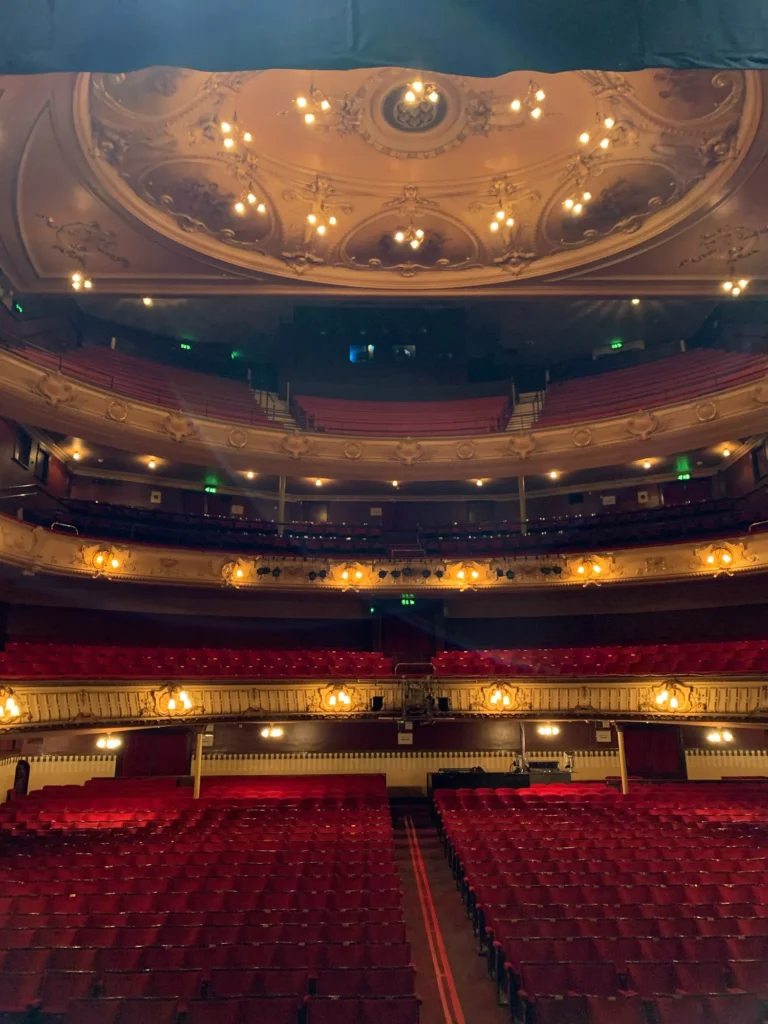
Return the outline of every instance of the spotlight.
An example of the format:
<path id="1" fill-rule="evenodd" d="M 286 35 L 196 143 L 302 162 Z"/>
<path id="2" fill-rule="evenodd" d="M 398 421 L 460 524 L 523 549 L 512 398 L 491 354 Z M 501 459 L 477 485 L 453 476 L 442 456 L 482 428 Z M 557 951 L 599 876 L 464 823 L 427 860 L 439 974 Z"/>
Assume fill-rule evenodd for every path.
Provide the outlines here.
<path id="1" fill-rule="evenodd" d="M 444 714 L 450 712 L 450 698 L 446 697 L 438 697 L 437 702 L 438 711 Z"/>
<path id="2" fill-rule="evenodd" d="M 413 575 L 413 571 L 411 567 L 405 567 L 403 570 L 403 576 L 405 577 L 409 577 Z"/>
<path id="3" fill-rule="evenodd" d="M 443 578 L 445 574 L 443 570 L 439 569 L 434 572 L 436 573 L 435 574 L 436 578 L 441 579 Z"/>
<path id="4" fill-rule="evenodd" d="M 556 575 L 561 575 L 562 573 L 562 567 L 560 566 L 553 566 L 551 569 L 552 573 Z"/>
<path id="5" fill-rule="evenodd" d="M 155 459 L 150 459 L 147 464 L 149 469 L 152 470 L 156 469 L 157 464 Z"/>
<path id="6" fill-rule="evenodd" d="M 274 578 L 278 578 L 281 574 L 281 568 L 277 567 L 272 570 L 272 575 Z"/>
<path id="7" fill-rule="evenodd" d="M 388 574 L 388 570 L 379 570 L 378 574 L 378 578 L 382 580 L 386 578 Z"/>
<path id="8" fill-rule="evenodd" d="M 308 579 L 311 581 L 315 581 L 317 578 L 317 573 L 314 571 L 310 571 L 308 574 Z"/>
<path id="9" fill-rule="evenodd" d="M 645 460 L 643 463 L 643 467 L 645 470 L 649 470 L 652 468 L 652 464 L 650 460 Z"/>
<path id="10" fill-rule="evenodd" d="M 496 568 L 496 573 L 497 579 L 499 579 L 504 578 L 505 574 L 504 570 L 500 568 Z"/>
<path id="11" fill-rule="evenodd" d="M 513 580 L 515 577 L 515 572 L 511 570 L 507 570 L 506 574 L 506 578 L 509 580 Z"/>
<path id="12" fill-rule="evenodd" d="M 539 570 L 541 574 L 546 576 L 550 575 L 551 571 L 550 567 L 546 566 L 540 566 Z"/>
<path id="13" fill-rule="evenodd" d="M 320 480 L 319 478 L 315 480 L 315 486 L 318 487 L 322 487 L 323 483 L 321 479 Z"/>
<path id="14" fill-rule="evenodd" d="M 548 473 L 550 479 L 554 480 L 558 479 L 559 474 L 557 470 L 553 470 Z"/>
<path id="15" fill-rule="evenodd" d="M 263 576 L 271 574 L 272 570 L 268 567 L 264 566 L 260 566 L 257 570 L 257 576 Z"/>
<path id="16" fill-rule="evenodd" d="M 391 575 L 393 579 L 399 579 L 401 575 L 401 571 L 399 570 L 391 570 Z"/>
<path id="17" fill-rule="evenodd" d="M 270 738 L 277 738 L 282 737 L 283 733 L 283 729 L 280 727 L 270 727 L 269 734 Z"/>
<path id="18" fill-rule="evenodd" d="M 421 574 L 424 579 L 428 579 L 431 575 L 431 571 L 426 569 L 424 570 L 423 570 Z"/>
<path id="19" fill-rule="evenodd" d="M 253 480 L 255 476 L 254 472 L 252 471 L 248 471 L 246 475 L 247 479 L 249 480 Z"/>
<path id="20" fill-rule="evenodd" d="M 371 712 L 382 712 L 384 704 L 384 700 L 383 696 L 378 695 L 371 697 Z"/>
<path id="21" fill-rule="evenodd" d="M 327 570 L 323 569 L 321 570 L 320 570 L 318 574 L 319 578 L 324 580 L 327 576 Z"/>

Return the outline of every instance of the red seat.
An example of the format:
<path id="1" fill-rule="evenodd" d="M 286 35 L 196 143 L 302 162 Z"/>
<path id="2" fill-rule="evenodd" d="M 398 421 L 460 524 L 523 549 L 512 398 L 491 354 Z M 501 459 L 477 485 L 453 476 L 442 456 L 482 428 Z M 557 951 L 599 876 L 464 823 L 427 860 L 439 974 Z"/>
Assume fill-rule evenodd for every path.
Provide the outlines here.
<path id="1" fill-rule="evenodd" d="M 764 1016 L 757 998 L 753 993 L 707 996 L 704 1001 L 708 1014 L 709 1020 L 714 1024 L 763 1024 Z"/>
<path id="2" fill-rule="evenodd" d="M 638 999 L 621 997 L 614 999 L 606 999 L 594 997 L 588 997 L 586 1001 L 588 1009 L 590 1024 L 646 1024 L 646 1018 L 642 1002 Z"/>
<path id="3" fill-rule="evenodd" d="M 190 1002 L 188 1009 L 187 1024 L 297 1024 L 299 1011 L 297 999 L 263 998 L 246 998 L 244 999 L 209 999 Z"/>
<path id="4" fill-rule="evenodd" d="M 667 963 L 639 962 L 631 962 L 626 965 L 631 990 L 639 994 L 642 998 L 649 999 L 658 994 L 674 994 L 678 986 L 677 977 L 673 964 Z"/>
<path id="5" fill-rule="evenodd" d="M 36 974 L 13 974 L 2 970 L 0 974 L 0 1013 L 23 1013 L 36 999 L 41 978 Z"/>
<path id="6" fill-rule="evenodd" d="M 62 1014 L 66 1012 L 69 1004 L 72 1000 L 88 998 L 93 994 L 96 977 L 95 972 L 61 971 L 49 971 L 43 974 L 38 996 L 43 1013 Z"/>
<path id="7" fill-rule="evenodd" d="M 683 996 L 681 997 L 657 997 L 654 1004 L 656 1016 L 660 1024 L 707 1024 L 707 1016 L 702 1000 L 694 996 Z"/>
<path id="8" fill-rule="evenodd" d="M 306 992 L 307 982 L 307 972 L 291 970 L 261 970 L 216 968 L 211 971 L 210 994 L 212 998 L 229 998 L 237 996 L 300 996 Z"/>
<path id="9" fill-rule="evenodd" d="M 339 999 L 310 996 L 307 1000 L 307 1024 L 419 1024 L 419 1003 L 414 997 L 401 997 L 374 999 Z"/>
<path id="10" fill-rule="evenodd" d="M 745 992 L 755 993 L 759 999 L 768 1001 L 768 961 L 764 960 L 754 961 L 736 961 L 728 963 L 730 970 L 737 987 Z"/>

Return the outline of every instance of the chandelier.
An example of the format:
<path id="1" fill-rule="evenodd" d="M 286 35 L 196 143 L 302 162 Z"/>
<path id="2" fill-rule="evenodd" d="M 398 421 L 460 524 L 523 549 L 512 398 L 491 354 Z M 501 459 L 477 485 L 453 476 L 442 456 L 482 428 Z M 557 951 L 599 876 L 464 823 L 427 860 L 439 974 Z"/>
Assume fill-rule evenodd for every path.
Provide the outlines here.
<path id="1" fill-rule="evenodd" d="M 412 221 L 406 229 L 398 229 L 393 236 L 396 243 L 401 244 L 408 244 L 414 251 L 419 249 L 425 237 L 425 231 L 421 228 L 416 228 Z"/>
<path id="2" fill-rule="evenodd" d="M 244 192 L 234 205 L 234 212 L 240 216 L 244 216 L 249 210 L 253 210 L 262 215 L 266 213 L 266 206 L 264 202 L 260 201 L 257 195 L 253 190 L 253 185 L 251 184 L 246 192 Z"/>
<path id="3" fill-rule="evenodd" d="M 240 129 L 237 122 L 237 116 L 235 113 L 232 122 L 224 120 L 219 122 L 219 128 L 223 136 L 223 145 L 226 150 L 230 151 L 236 148 L 239 141 L 247 144 L 252 142 L 253 138 L 251 133 Z"/>
<path id="4" fill-rule="evenodd" d="M 512 113 L 524 116 L 529 116 L 532 120 L 537 121 L 541 119 L 544 112 L 542 104 L 546 98 L 546 93 L 537 83 L 530 81 L 525 95 L 522 99 L 517 97 L 512 99 L 509 106 Z"/>
<path id="5" fill-rule="evenodd" d="M 300 95 L 294 101 L 295 106 L 301 115 L 305 125 L 309 127 L 322 122 L 332 111 L 333 104 L 323 93 L 312 85 L 307 95 Z"/>
<path id="6" fill-rule="evenodd" d="M 438 104 L 440 97 L 437 87 L 434 83 L 426 83 L 420 79 L 416 80 L 408 84 L 407 88 L 403 95 L 403 101 L 410 106 L 414 106 L 421 103 Z"/>
<path id="7" fill-rule="evenodd" d="M 307 215 L 307 222 L 317 235 L 322 236 L 326 234 L 328 229 L 336 226 L 338 222 L 337 218 L 334 214 L 327 211 L 324 204 L 321 200 L 315 208 Z"/>
<path id="8" fill-rule="evenodd" d="M 592 193 L 587 190 L 579 194 L 567 197 L 562 204 L 566 212 L 574 216 L 580 216 L 584 211 L 587 205 L 593 198 Z"/>
<path id="9" fill-rule="evenodd" d="M 750 283 L 749 279 L 743 278 L 736 280 L 730 278 L 723 282 L 721 286 L 723 291 L 730 295 L 731 297 L 736 298 L 742 294 L 748 287 Z"/>
<path id="10" fill-rule="evenodd" d="M 620 130 L 614 117 L 609 115 L 605 117 L 597 115 L 597 129 L 586 130 L 581 133 L 578 140 L 581 146 L 587 147 L 594 152 L 598 150 L 606 152 L 616 140 L 617 135 Z"/>
<path id="11" fill-rule="evenodd" d="M 489 226 L 490 231 L 495 234 L 499 232 L 502 226 L 508 228 L 512 228 L 515 223 L 514 217 L 511 211 L 506 210 L 501 200 L 499 201 L 499 209 L 495 212 L 494 217 Z"/>
<path id="12" fill-rule="evenodd" d="M 81 272 L 77 271 L 71 274 L 70 280 L 73 290 L 78 291 L 82 289 L 91 290 L 93 286 L 92 280 Z"/>

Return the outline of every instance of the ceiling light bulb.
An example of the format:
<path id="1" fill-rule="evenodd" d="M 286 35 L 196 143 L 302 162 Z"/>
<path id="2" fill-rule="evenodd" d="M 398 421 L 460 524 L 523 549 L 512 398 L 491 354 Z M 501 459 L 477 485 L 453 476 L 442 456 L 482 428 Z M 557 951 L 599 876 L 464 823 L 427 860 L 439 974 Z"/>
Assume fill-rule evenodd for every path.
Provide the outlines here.
<path id="1" fill-rule="evenodd" d="M 679 706 L 679 702 L 677 697 L 673 696 L 670 700 L 670 707 L 672 708 L 676 708 Z"/>
<path id="2" fill-rule="evenodd" d="M 731 454 L 731 450 L 729 448 L 725 448 L 722 453 L 724 457 L 728 458 Z"/>
<path id="3" fill-rule="evenodd" d="M 397 480 L 393 480 L 392 482 L 392 486 L 396 488 L 400 485 L 399 484 Z"/>
<path id="4" fill-rule="evenodd" d="M 242 578 L 244 574 L 242 569 L 238 568 L 235 574 L 237 578 Z"/>
<path id="5" fill-rule="evenodd" d="M 79 272 L 73 272 L 71 276 L 71 280 L 74 282 L 78 282 L 82 281 L 82 274 Z"/>
<path id="6" fill-rule="evenodd" d="M 714 555 L 710 554 L 707 558 L 707 563 L 710 564 L 714 564 L 715 560 L 715 559 Z"/>
<path id="7" fill-rule="evenodd" d="M 81 282 L 78 280 L 73 280 L 72 283 L 72 288 L 75 290 L 80 290 L 81 286 Z"/>
<path id="8" fill-rule="evenodd" d="M 248 471 L 246 475 L 248 480 L 253 480 L 255 475 L 253 471 Z"/>
<path id="9" fill-rule="evenodd" d="M 405 98 L 406 102 L 410 103 L 414 103 L 416 99 L 416 95 L 412 90 L 408 90 L 405 94 Z"/>
<path id="10" fill-rule="evenodd" d="M 187 692 L 183 690 L 179 692 L 178 696 L 181 701 L 184 702 L 188 701 L 188 696 Z"/>
<path id="11" fill-rule="evenodd" d="M 358 580 L 362 579 L 363 575 L 363 572 L 359 570 L 358 569 L 355 573 L 355 578 Z"/>
<path id="12" fill-rule="evenodd" d="M 609 116 L 609 117 L 605 118 L 604 122 L 604 126 L 608 129 L 612 129 L 615 125 L 615 118 Z"/>
<path id="13" fill-rule="evenodd" d="M 324 112 L 329 110 L 331 106 L 330 102 L 327 99 L 323 99 L 320 104 L 321 108 Z"/>
<path id="14" fill-rule="evenodd" d="M 531 112 L 531 117 L 537 120 L 541 118 L 542 114 L 542 109 L 539 107 L 535 107 Z"/>
<path id="15" fill-rule="evenodd" d="M 499 228 L 499 223 L 495 220 L 491 222 L 489 227 L 491 232 L 498 232 Z"/>
<path id="16" fill-rule="evenodd" d="M 641 302 L 640 298 L 633 298 L 630 303 L 634 306 L 638 306 Z"/>
<path id="17" fill-rule="evenodd" d="M 317 227 L 317 233 L 321 236 L 325 234 L 327 229 L 325 225 L 321 224 Z"/>
<path id="18" fill-rule="evenodd" d="M 540 102 L 544 100 L 546 95 L 543 89 L 539 89 L 535 95 L 536 101 Z"/>
<path id="19" fill-rule="evenodd" d="M 262 738 L 268 738 L 270 734 L 270 730 L 269 727 L 266 727 L 261 730 L 261 734 Z"/>
<path id="20" fill-rule="evenodd" d="M 592 569 L 593 573 L 597 574 L 601 573 L 601 566 L 597 564 L 593 564 Z"/>
<path id="21" fill-rule="evenodd" d="M 252 141 L 252 136 L 250 132 L 244 132 L 242 137 L 244 142 L 249 143 Z"/>
<path id="22" fill-rule="evenodd" d="M 601 140 L 600 144 L 600 148 L 604 149 L 605 150 L 610 147 L 609 146 L 610 144 L 609 139 L 605 138 Z"/>
<path id="23" fill-rule="evenodd" d="M 463 580 L 465 576 L 464 570 L 459 570 L 456 577 Z"/>
<path id="24" fill-rule="evenodd" d="M 310 213 L 307 217 L 307 221 L 311 224 L 315 224 L 317 221 L 317 217 L 314 213 Z"/>
<path id="25" fill-rule="evenodd" d="M 722 562 L 725 564 L 730 564 L 732 560 L 732 556 L 728 553 L 724 553 L 722 556 Z"/>
<path id="26" fill-rule="evenodd" d="M 510 698 L 509 696 L 505 694 L 502 699 L 502 704 L 505 706 L 509 706 L 511 702 Z"/>
<path id="27" fill-rule="evenodd" d="M 733 735 L 730 731 L 726 730 L 721 733 L 722 737 L 725 742 L 733 742 Z"/>
<path id="28" fill-rule="evenodd" d="M 74 461 L 79 461 L 81 457 L 81 456 L 80 452 L 76 451 L 72 453 L 72 457 Z"/>
<path id="29" fill-rule="evenodd" d="M 241 215 L 245 213 L 245 206 L 243 202 L 238 201 L 234 207 L 235 212 Z"/>
<path id="30" fill-rule="evenodd" d="M 266 213 L 266 207 L 264 203 L 259 203 L 257 207 L 257 213 L 262 214 Z"/>
<path id="31" fill-rule="evenodd" d="M 731 291 L 731 295 L 735 297 L 738 297 L 741 293 L 741 288 L 737 286 L 738 287 L 734 287 Z M 86 285 L 87 287 L 87 283 L 86 281 Z"/>
<path id="32" fill-rule="evenodd" d="M 583 132 L 579 137 L 579 142 L 582 144 L 587 144 L 590 140 L 590 134 L 587 132 Z"/>
<path id="33" fill-rule="evenodd" d="M 334 226 L 337 224 L 337 220 L 336 216 L 332 215 L 331 215 L 328 220 L 329 225 Z"/>
<path id="34" fill-rule="evenodd" d="M 97 748 L 101 749 L 105 749 L 107 745 L 107 740 L 103 736 L 97 740 L 96 744 Z"/>
<path id="35" fill-rule="evenodd" d="M 592 195 L 589 191 L 585 191 L 582 196 L 584 202 L 588 202 L 592 199 Z"/>
<path id="36" fill-rule="evenodd" d="M 349 575 L 348 571 L 344 570 L 341 575 L 342 580 L 347 580 Z"/>
<path id="37" fill-rule="evenodd" d="M 583 210 L 583 204 L 581 203 L 576 203 L 573 208 L 573 212 L 577 215 L 581 214 Z"/>
<path id="38" fill-rule="evenodd" d="M 334 707 L 337 703 L 337 698 L 335 694 L 332 694 L 329 698 L 329 705 Z"/>
<path id="39" fill-rule="evenodd" d="M 224 134 L 228 134 L 231 130 L 231 123 L 224 121 L 220 123 L 221 130 Z"/>
<path id="40" fill-rule="evenodd" d="M 478 487 L 482 487 L 483 485 L 483 481 L 482 479 L 478 479 L 476 482 L 476 486 Z"/>
<path id="41" fill-rule="evenodd" d="M 577 569 L 578 574 L 583 574 L 585 573 L 585 569 L 584 565 L 580 565 Z"/>
<path id="42" fill-rule="evenodd" d="M 142 299 L 142 303 L 147 307 L 149 307 L 153 306 L 153 299 L 150 297 L 143 297 Z"/>
<path id="43" fill-rule="evenodd" d="M 100 554 L 96 556 L 95 561 L 97 565 L 99 565 L 103 564 L 104 558 L 105 557 L 101 554 Z"/>
<path id="44" fill-rule="evenodd" d="M 304 120 L 305 124 L 310 125 L 315 122 L 315 114 L 309 112 L 304 115 Z"/>
<path id="45" fill-rule="evenodd" d="M 318 478 L 318 479 L 315 480 L 315 486 L 317 487 L 321 487 L 322 485 L 322 480 Z"/>
<path id="46" fill-rule="evenodd" d="M 419 248 L 421 242 L 417 239 L 413 239 L 410 243 L 411 246 L 414 250 Z"/>
<path id="47" fill-rule="evenodd" d="M 512 99 L 510 106 L 512 111 L 518 112 L 521 108 L 521 101 L 518 99 Z"/>
<path id="48" fill-rule="evenodd" d="M 156 469 L 157 464 L 155 460 L 154 459 L 150 459 L 147 464 L 149 469 L 152 470 Z"/>
<path id="49" fill-rule="evenodd" d="M 732 281 L 728 280 L 728 281 L 723 282 L 721 287 L 725 291 L 730 291 L 733 289 L 734 285 Z"/>
<path id="50" fill-rule="evenodd" d="M 119 568 L 120 564 L 119 560 L 116 558 L 112 558 L 110 563 L 112 568 L 115 569 Z"/>
<path id="51" fill-rule="evenodd" d="M 249 204 L 255 204 L 257 200 L 257 197 L 251 192 L 249 192 L 247 196 L 247 201 L 248 199 Z"/>
<path id="52" fill-rule="evenodd" d="M 555 480 L 558 478 L 558 471 L 554 470 L 553 470 L 551 471 L 550 471 L 548 475 L 549 475 L 550 479 Z"/>
<path id="53" fill-rule="evenodd" d="M 738 281 L 738 285 L 742 290 L 746 289 L 749 283 L 748 279 L 741 279 Z"/>
<path id="54" fill-rule="evenodd" d="M 509 227 L 513 227 L 515 222 L 513 217 L 511 216 L 507 218 L 506 222 L 506 226 Z"/>
<path id="55" fill-rule="evenodd" d="M 226 137 L 224 140 L 224 148 L 230 149 L 234 147 L 234 140 L 230 137 Z"/>
<path id="56" fill-rule="evenodd" d="M 418 93 L 422 92 L 424 87 L 423 82 L 418 80 L 411 84 L 413 90 Z"/>
<path id="57" fill-rule="evenodd" d="M 424 235 L 424 233 L 423 229 L 418 228 L 415 232 L 416 236 L 419 240 L 423 239 Z"/>
<path id="58" fill-rule="evenodd" d="M 652 465 L 652 464 L 649 460 L 645 460 L 643 463 L 643 467 L 646 471 L 647 470 L 651 469 Z"/>
<path id="59" fill-rule="evenodd" d="M 176 710 L 176 701 L 174 698 L 170 698 L 168 702 L 168 711 L 172 711 Z"/>
<path id="60" fill-rule="evenodd" d="M 394 237 L 396 241 L 396 242 L 401 243 L 404 241 L 405 237 L 404 233 L 401 231 L 397 231 Z"/>
<path id="61" fill-rule="evenodd" d="M 274 727 L 270 729 L 270 737 L 275 738 L 280 738 L 283 734 L 283 729 L 279 727 Z"/>
<path id="62" fill-rule="evenodd" d="M 438 103 L 439 99 L 439 95 L 436 90 L 432 90 L 428 95 L 428 99 L 434 104 Z"/>
<path id="63" fill-rule="evenodd" d="M 476 570 L 472 570 L 471 572 L 471 576 L 473 579 L 477 579 L 479 575 L 478 571 Z"/>
<path id="64" fill-rule="evenodd" d="M 92 289 L 93 285 L 92 281 L 90 279 L 86 278 L 83 283 L 84 289 L 88 290 Z"/>
<path id="65" fill-rule="evenodd" d="M 567 209 L 572 209 L 574 206 L 574 200 L 570 198 L 569 198 L 565 200 L 563 205 Z"/>
<path id="66" fill-rule="evenodd" d="M 713 743 L 717 743 L 721 742 L 721 737 L 720 733 L 716 731 L 711 731 L 713 732 L 708 733 L 707 738 L 709 742 Z"/>
<path id="67" fill-rule="evenodd" d="M 495 216 L 498 221 L 502 221 L 504 218 L 504 211 L 500 209 L 496 212 Z"/>
<path id="68" fill-rule="evenodd" d="M 303 96 L 299 96 L 296 101 L 297 106 L 302 109 L 307 106 L 307 99 Z"/>

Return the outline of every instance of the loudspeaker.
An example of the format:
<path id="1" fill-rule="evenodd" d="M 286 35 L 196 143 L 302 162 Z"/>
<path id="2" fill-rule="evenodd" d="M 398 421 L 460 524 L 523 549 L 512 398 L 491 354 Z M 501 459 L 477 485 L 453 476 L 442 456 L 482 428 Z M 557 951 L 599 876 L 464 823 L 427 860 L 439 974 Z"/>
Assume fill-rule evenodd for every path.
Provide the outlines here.
<path id="1" fill-rule="evenodd" d="M 448 713 L 450 710 L 450 698 L 446 697 L 438 697 L 437 703 L 438 707 L 438 711 L 441 713 Z"/>
<path id="2" fill-rule="evenodd" d="M 371 710 L 374 712 L 381 712 L 383 709 L 384 700 L 383 696 L 375 696 L 371 698 Z"/>

